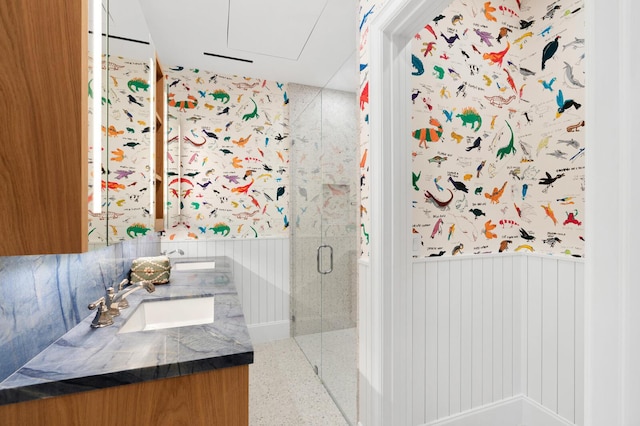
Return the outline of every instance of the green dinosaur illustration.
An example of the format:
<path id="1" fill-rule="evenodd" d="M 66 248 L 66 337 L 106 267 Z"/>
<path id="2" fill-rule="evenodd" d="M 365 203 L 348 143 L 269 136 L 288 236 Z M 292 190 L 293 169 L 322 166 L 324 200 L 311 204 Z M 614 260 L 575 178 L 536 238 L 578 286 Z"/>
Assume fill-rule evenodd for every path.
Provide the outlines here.
<path id="1" fill-rule="evenodd" d="M 473 129 L 477 132 L 480 128 L 482 124 L 482 120 L 480 116 L 477 111 L 473 108 L 469 107 L 464 109 L 461 114 L 457 114 L 456 117 L 461 118 L 463 126 L 466 127 L 467 124 L 470 124 L 471 129 Z M 477 123 L 477 128 L 476 126 Z"/>
<path id="2" fill-rule="evenodd" d="M 366 243 L 368 246 L 369 242 L 369 233 L 367 233 L 365 229 L 365 226 L 362 222 L 361 226 L 363 231 L 363 234 L 366 238 Z"/>
<path id="3" fill-rule="evenodd" d="M 144 224 L 140 223 L 135 223 L 133 224 L 127 228 L 126 232 L 129 237 L 134 238 L 138 236 L 142 236 L 146 235 L 147 232 L 150 231 L 150 228 L 147 228 Z"/>
<path id="4" fill-rule="evenodd" d="M 421 175 L 421 171 L 417 174 L 413 172 L 412 173 L 412 178 L 413 186 L 416 191 L 419 191 L 419 187 L 417 185 L 418 180 L 419 180 Z"/>
<path id="5" fill-rule="evenodd" d="M 512 129 L 508 122 L 506 122 L 508 127 L 509 127 L 511 134 L 510 141 L 508 145 L 504 147 L 498 149 L 497 153 L 497 157 L 501 159 L 503 159 L 505 155 L 511 154 L 515 155 L 516 151 L 516 150 L 514 146 L 514 134 Z"/>
<path id="6" fill-rule="evenodd" d="M 220 222 L 213 225 L 215 226 L 209 229 L 215 232 L 213 233 L 216 234 L 222 234 L 222 236 L 227 236 L 230 232 L 230 228 L 226 223 Z"/>
<path id="7" fill-rule="evenodd" d="M 214 100 L 218 100 L 222 102 L 224 104 L 228 103 L 230 99 L 230 95 L 224 91 L 222 90 L 217 90 L 209 94 L 213 97 Z"/>
<path id="8" fill-rule="evenodd" d="M 254 109 L 251 113 L 247 114 L 244 115 L 242 119 L 243 121 L 247 121 L 250 119 L 259 117 L 258 113 L 258 109 L 257 105 L 253 99 L 251 99 L 254 105 Z"/>
<path id="9" fill-rule="evenodd" d="M 141 88 L 143 91 L 147 91 L 150 86 L 146 81 L 140 78 L 135 78 L 130 80 L 129 80 L 127 84 L 129 89 L 134 92 L 138 92 Z"/>
<path id="10" fill-rule="evenodd" d="M 442 67 L 435 65 L 433 68 L 435 72 L 434 75 L 439 79 L 443 79 L 445 71 L 444 70 Z"/>

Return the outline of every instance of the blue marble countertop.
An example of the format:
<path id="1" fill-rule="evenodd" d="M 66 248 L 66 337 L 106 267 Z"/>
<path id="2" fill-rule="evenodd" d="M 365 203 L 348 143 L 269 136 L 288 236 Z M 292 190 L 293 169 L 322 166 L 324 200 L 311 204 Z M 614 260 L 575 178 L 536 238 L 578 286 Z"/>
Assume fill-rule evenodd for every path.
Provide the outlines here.
<path id="1" fill-rule="evenodd" d="M 235 286 L 233 282 L 229 259 L 222 257 L 202 259 L 173 259 L 180 262 L 195 260 L 213 260 L 217 263 L 214 271 L 171 271 L 170 283 L 156 285 L 156 291 L 150 294 L 141 289 L 128 296 L 130 307 L 121 311 L 121 315 L 114 318 L 114 325 L 95 329 L 90 327 L 96 312 L 89 312 L 84 320 L 23 366 L 0 384 L 0 405 L 152 380 L 179 376 L 222 368 L 253 363 L 253 349 Z M 119 329 L 141 301 L 204 296 L 214 295 L 214 322 L 210 324 L 117 334 Z"/>

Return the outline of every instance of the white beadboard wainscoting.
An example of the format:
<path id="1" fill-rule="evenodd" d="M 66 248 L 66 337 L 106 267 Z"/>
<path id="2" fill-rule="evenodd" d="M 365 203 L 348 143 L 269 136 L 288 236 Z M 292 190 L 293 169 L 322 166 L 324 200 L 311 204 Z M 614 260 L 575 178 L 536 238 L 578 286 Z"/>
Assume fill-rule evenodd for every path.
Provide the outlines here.
<path id="1" fill-rule="evenodd" d="M 545 425 L 583 425 L 584 391 L 583 371 L 584 363 L 584 262 L 580 259 L 514 253 L 496 255 L 418 259 L 413 262 L 412 280 L 405 304 L 412 320 L 408 332 L 407 377 L 407 424 L 496 426 Z M 370 288 L 369 266 L 367 260 L 360 260 L 359 265 L 360 425 L 378 425 L 382 361 L 379 355 L 382 329 L 380 290 Z"/>
<path id="2" fill-rule="evenodd" d="M 258 238 L 254 239 L 238 239 L 187 241 L 162 241 L 161 249 L 168 252 L 179 249 L 184 251 L 184 255 L 170 254 L 171 257 L 193 257 L 228 256 L 232 261 L 234 281 L 243 307 L 243 311 L 253 343 L 259 343 L 290 337 L 290 265 L 289 238 Z"/>

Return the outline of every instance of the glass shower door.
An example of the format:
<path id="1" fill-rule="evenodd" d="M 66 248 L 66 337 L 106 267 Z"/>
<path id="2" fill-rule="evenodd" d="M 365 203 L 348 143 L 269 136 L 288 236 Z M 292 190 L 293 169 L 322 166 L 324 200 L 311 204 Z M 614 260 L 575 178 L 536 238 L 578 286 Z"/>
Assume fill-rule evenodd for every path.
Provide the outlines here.
<path id="1" fill-rule="evenodd" d="M 356 94 L 325 89 L 321 90 L 300 86 L 295 88 L 308 96 L 301 111 L 292 106 L 291 126 L 293 175 L 292 180 L 292 285 L 293 335 L 321 379 L 327 390 L 350 423 L 356 424 L 357 367 L 356 362 L 356 305 L 358 220 L 359 190 L 358 147 L 356 135 Z"/>

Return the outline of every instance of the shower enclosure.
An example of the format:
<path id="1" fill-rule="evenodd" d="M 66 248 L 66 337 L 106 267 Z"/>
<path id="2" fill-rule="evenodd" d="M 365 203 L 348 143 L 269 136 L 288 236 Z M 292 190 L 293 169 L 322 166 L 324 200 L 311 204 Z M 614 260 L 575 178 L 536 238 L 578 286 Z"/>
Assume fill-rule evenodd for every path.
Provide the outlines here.
<path id="1" fill-rule="evenodd" d="M 356 301 L 359 200 L 360 178 L 358 164 L 359 149 L 356 128 L 357 101 L 355 93 L 290 84 L 289 88 L 292 100 L 290 121 L 292 142 L 291 165 L 292 178 L 291 219 L 292 334 L 346 419 L 352 424 L 356 424 L 357 388 L 357 372 L 356 357 L 357 339 L 356 326 L 357 310 Z"/>

